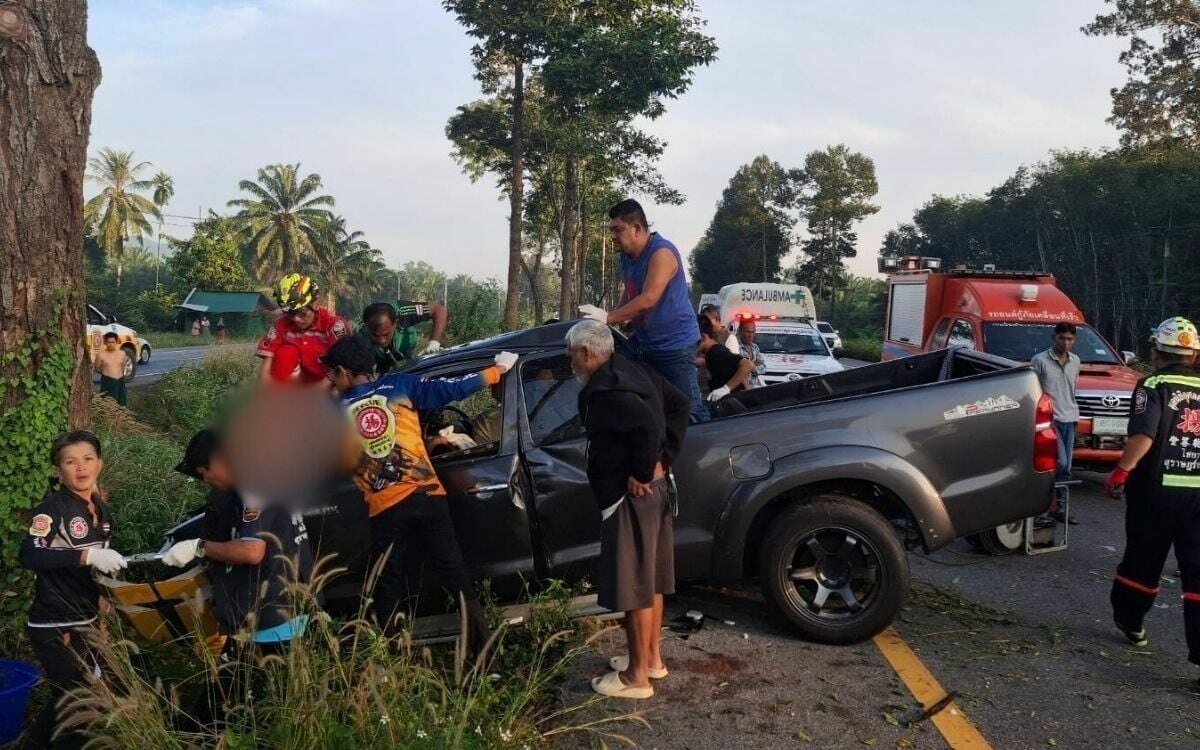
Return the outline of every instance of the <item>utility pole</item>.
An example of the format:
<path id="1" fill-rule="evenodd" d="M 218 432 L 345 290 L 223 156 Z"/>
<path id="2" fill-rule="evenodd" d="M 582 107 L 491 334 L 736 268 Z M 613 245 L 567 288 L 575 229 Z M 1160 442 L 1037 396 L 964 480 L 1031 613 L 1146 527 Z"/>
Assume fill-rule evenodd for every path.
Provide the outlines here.
<path id="1" fill-rule="evenodd" d="M 1159 321 L 1165 319 L 1166 315 L 1166 302 L 1168 294 L 1169 277 L 1168 276 L 1168 269 L 1170 253 L 1169 246 L 1169 235 L 1172 227 L 1173 219 L 1173 211 L 1169 212 L 1167 231 L 1164 236 L 1164 246 L 1162 264 L 1162 291 L 1161 295 Z"/>
<path id="2" fill-rule="evenodd" d="M 763 282 L 768 282 L 767 267 L 767 225 L 764 219 L 762 230 L 762 246 L 763 268 Z"/>

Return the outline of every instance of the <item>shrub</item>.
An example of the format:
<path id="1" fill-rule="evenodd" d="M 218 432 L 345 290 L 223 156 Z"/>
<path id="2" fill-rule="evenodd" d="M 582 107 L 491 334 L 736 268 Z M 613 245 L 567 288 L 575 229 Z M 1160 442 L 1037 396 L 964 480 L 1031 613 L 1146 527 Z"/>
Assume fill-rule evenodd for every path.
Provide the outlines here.
<path id="1" fill-rule="evenodd" d="M 872 362 L 878 362 L 881 357 L 881 343 L 878 339 L 855 338 L 843 340 L 842 356 L 849 358 Z"/>
<path id="2" fill-rule="evenodd" d="M 212 353 L 198 365 L 177 369 L 144 389 L 132 392 L 131 409 L 151 427 L 183 444 L 198 430 L 212 423 L 232 397 L 237 386 L 253 377 L 256 367 L 252 353 L 244 351 Z"/>

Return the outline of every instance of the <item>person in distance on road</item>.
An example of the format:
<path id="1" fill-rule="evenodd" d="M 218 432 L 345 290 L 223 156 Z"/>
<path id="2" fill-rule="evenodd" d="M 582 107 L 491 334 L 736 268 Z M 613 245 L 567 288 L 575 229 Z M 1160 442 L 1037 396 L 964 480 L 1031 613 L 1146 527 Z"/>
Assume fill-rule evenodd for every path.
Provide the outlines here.
<path id="1" fill-rule="evenodd" d="M 262 338 L 256 354 L 265 361 L 260 369 L 260 381 L 277 383 L 298 382 L 303 384 L 328 386 L 326 379 L 328 370 L 320 359 L 336 341 L 351 335 L 350 326 L 346 321 L 315 302 L 319 292 L 318 285 L 307 276 L 293 273 L 280 280 L 273 295 L 283 313 Z"/>
<path id="2" fill-rule="evenodd" d="M 373 353 L 376 365 L 375 374 L 380 375 L 406 367 L 414 359 L 413 354 L 422 335 L 416 326 L 426 321 L 433 321 L 429 340 L 418 356 L 426 356 L 440 351 L 448 322 L 448 312 L 445 306 L 438 302 L 428 303 L 398 300 L 394 302 L 378 302 L 365 308 L 362 315 L 362 325 L 356 334 Z"/>
<path id="3" fill-rule="evenodd" d="M 126 395 L 125 372 L 129 359 L 127 354 L 118 347 L 119 337 L 117 333 L 110 331 L 103 334 L 104 348 L 96 354 L 92 369 L 100 375 L 100 394 L 113 399 L 121 406 L 126 406 Z"/>
<path id="4" fill-rule="evenodd" d="M 610 325 L 631 325 L 632 335 L 620 350 L 627 358 L 647 364 L 690 398 L 691 417 L 694 422 L 706 422 L 710 417 L 701 397 L 695 360 L 699 335 L 679 252 L 674 245 L 656 232 L 650 232 L 644 210 L 636 200 L 626 199 L 611 208 L 609 226 L 615 244 L 621 252 L 620 266 L 625 285 L 622 305 L 610 312 L 591 305 L 582 305 L 579 309 L 583 318 Z"/>
<path id="5" fill-rule="evenodd" d="M 748 389 L 755 365 L 749 359 L 732 353 L 716 341 L 711 321 L 700 315 L 699 322 L 701 337 L 699 349 L 705 367 L 709 374 L 710 383 L 715 386 L 706 397 L 709 402 L 718 401 L 733 392 Z"/>
<path id="6" fill-rule="evenodd" d="M 1135 647 L 1149 644 L 1143 621 L 1158 593 L 1163 566 L 1173 545 L 1181 573 L 1185 630 L 1189 661 L 1200 666 L 1200 375 L 1193 369 L 1200 342 L 1196 327 L 1188 320 L 1177 316 L 1163 321 L 1151 335 L 1151 360 L 1156 373 L 1139 381 L 1133 393 L 1126 446 L 1104 487 L 1114 499 L 1124 490 L 1126 505 L 1126 546 L 1110 592 L 1115 625 Z"/>

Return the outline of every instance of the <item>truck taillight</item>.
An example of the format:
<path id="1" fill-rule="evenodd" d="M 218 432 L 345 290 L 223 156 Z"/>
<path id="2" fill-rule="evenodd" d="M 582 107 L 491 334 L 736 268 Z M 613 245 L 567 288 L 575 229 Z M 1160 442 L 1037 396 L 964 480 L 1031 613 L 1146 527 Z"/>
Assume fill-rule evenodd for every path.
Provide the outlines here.
<path id="1" fill-rule="evenodd" d="M 1034 470 L 1038 472 L 1050 472 L 1057 470 L 1058 454 L 1058 438 L 1053 426 L 1053 406 L 1050 398 L 1047 394 L 1042 394 L 1037 404 L 1035 415 L 1034 453 L 1033 462 Z"/>

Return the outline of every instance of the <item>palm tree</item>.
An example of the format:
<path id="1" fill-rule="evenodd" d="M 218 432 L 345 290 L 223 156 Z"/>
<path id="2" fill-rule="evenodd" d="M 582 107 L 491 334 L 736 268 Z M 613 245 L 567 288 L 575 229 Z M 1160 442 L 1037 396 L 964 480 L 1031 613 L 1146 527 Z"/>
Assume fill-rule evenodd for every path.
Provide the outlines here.
<path id="1" fill-rule="evenodd" d="M 160 210 L 166 206 L 174 196 L 175 191 L 173 178 L 164 171 L 160 171 L 149 180 L 153 190 L 151 200 Z M 159 270 L 161 251 L 163 218 L 160 213 L 158 220 L 158 237 L 156 243 L 155 268 L 155 286 L 159 286 Z"/>
<path id="2" fill-rule="evenodd" d="M 334 216 L 319 224 L 313 251 L 314 264 L 318 274 L 324 283 L 329 309 L 336 310 L 338 297 L 353 298 L 360 284 L 372 277 L 381 263 L 381 253 L 369 245 L 361 231 L 348 231 L 344 217 Z"/>
<path id="3" fill-rule="evenodd" d="M 293 165 L 277 164 L 258 169 L 257 181 L 243 180 L 238 184 L 241 190 L 251 194 L 252 198 L 230 200 L 227 205 L 241 210 L 232 218 L 246 243 L 245 249 L 260 280 L 270 283 L 312 259 L 321 225 L 329 221 L 331 214 L 325 207 L 335 206 L 333 198 L 326 195 L 314 195 L 322 186 L 320 175 L 314 174 L 299 178 L 299 163 Z"/>
<path id="4" fill-rule="evenodd" d="M 95 234 L 98 244 L 116 261 L 116 282 L 119 287 L 122 279 L 125 244 L 132 237 L 143 243 L 145 235 L 154 234 L 146 215 L 162 220 L 161 213 L 155 203 L 138 193 L 152 188 L 152 182 L 137 179 L 139 171 L 152 165 L 148 162 L 134 163 L 133 152 L 105 148 L 100 151 L 98 156 L 88 161 L 88 179 L 103 185 L 101 192 L 86 203 L 84 209 L 85 221 Z"/>

